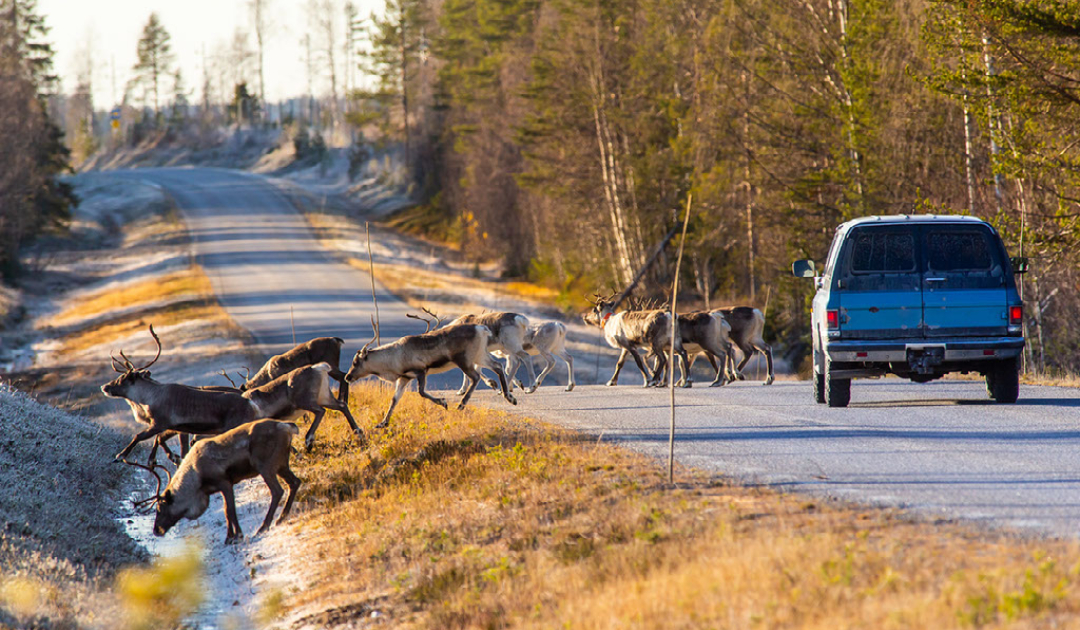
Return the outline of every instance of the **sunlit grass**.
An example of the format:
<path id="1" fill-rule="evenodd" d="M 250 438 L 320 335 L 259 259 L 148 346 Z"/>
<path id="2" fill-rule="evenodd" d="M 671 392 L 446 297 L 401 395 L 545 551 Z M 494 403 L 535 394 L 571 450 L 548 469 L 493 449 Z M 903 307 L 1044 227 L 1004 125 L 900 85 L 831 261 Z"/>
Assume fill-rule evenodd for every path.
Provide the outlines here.
<path id="1" fill-rule="evenodd" d="M 305 561 L 315 563 L 310 582 L 286 602 L 286 607 L 330 606 L 340 613 L 374 601 L 398 626 L 432 628 L 460 627 L 705 628 L 717 627 L 886 628 L 1027 627 L 1074 623 L 1080 608 L 1080 550 L 1075 543 L 992 534 L 952 523 L 928 523 L 910 519 L 901 513 L 826 502 L 738 486 L 691 471 L 679 471 L 677 487 L 667 486 L 664 469 L 652 460 L 569 431 L 486 409 L 445 411 L 411 393 L 404 397 L 388 430 L 372 430 L 390 400 L 389 388 L 362 384 L 353 388 L 355 415 L 371 441 L 361 449 L 335 413 L 322 424 L 314 452 L 295 455 L 296 471 L 305 480 L 295 526 L 303 532 Z"/>
<path id="2" fill-rule="evenodd" d="M 97 316 L 114 310 L 125 309 L 142 304 L 185 296 L 205 297 L 214 294 L 209 280 L 197 265 L 186 269 L 120 288 L 102 290 L 77 300 L 54 318 L 51 325 L 59 325 L 74 320 Z"/>

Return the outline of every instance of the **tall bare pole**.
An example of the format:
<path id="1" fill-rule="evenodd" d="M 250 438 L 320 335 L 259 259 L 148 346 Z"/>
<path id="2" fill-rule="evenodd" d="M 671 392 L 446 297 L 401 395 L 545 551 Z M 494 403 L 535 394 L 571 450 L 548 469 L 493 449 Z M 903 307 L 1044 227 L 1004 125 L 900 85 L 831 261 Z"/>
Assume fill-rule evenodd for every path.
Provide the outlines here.
<path id="1" fill-rule="evenodd" d="M 374 284 L 374 272 L 372 252 L 371 248 L 369 223 L 365 221 L 365 229 L 367 240 L 367 250 L 369 261 L 369 271 L 372 295 L 375 313 L 376 329 L 376 345 L 380 345 L 381 341 L 379 331 L 379 316 L 375 285 Z"/>
<path id="2" fill-rule="evenodd" d="M 669 452 L 669 483 L 673 483 L 674 473 L 674 453 L 675 419 L 676 414 L 674 376 L 675 366 L 674 359 L 675 355 L 674 350 L 677 331 L 677 313 L 676 306 L 678 290 L 679 276 L 692 200 L 692 194 L 688 194 L 685 213 L 672 288 L 670 319 L 671 319 L 671 343 L 669 351 L 668 371 L 669 375 L 670 407 Z M 685 370 L 689 371 L 689 365 L 687 365 Z M 689 379 L 689 374 L 684 375 Z"/>

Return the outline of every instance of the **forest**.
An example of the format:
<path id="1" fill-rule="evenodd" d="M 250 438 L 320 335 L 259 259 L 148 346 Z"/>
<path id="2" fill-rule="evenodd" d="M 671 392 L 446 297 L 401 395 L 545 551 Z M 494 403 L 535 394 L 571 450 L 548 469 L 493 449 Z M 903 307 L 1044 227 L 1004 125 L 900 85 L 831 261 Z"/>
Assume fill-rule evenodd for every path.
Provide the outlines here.
<path id="1" fill-rule="evenodd" d="M 390 0 L 371 54 L 391 132 L 410 147 L 409 160 L 428 201 L 401 221 L 441 232 L 474 256 L 504 258 L 508 276 L 525 276 L 572 293 L 622 289 L 681 218 L 692 198 L 680 299 L 706 306 L 745 303 L 767 308 L 769 335 L 796 351 L 805 344 L 811 285 L 790 277 L 790 261 L 803 256 L 823 260 L 836 225 L 864 214 L 967 213 L 987 219 L 1002 232 L 1011 254 L 1030 257 L 1032 271 L 1022 278 L 1029 340 L 1028 371 L 1080 370 L 1080 221 L 1080 3 L 1056 0 Z M 670 289 L 676 248 L 668 246 L 638 292 L 664 298 Z"/>
<path id="2" fill-rule="evenodd" d="M 621 290 L 646 266 L 637 295 L 668 298 L 679 238 L 670 239 L 690 206 L 679 302 L 687 307 L 750 304 L 767 311 L 767 336 L 799 360 L 806 347 L 812 284 L 790 277 L 790 261 L 805 257 L 822 260 L 837 224 L 865 214 L 962 213 L 986 218 L 1001 231 L 1012 255 L 1031 259 L 1031 271 L 1020 278 L 1026 307 L 1027 371 L 1080 372 L 1080 47 L 1080 4 L 1067 0 L 387 0 L 384 11 L 362 17 L 352 2 L 308 0 L 304 47 L 308 94 L 272 108 L 264 93 L 263 48 L 268 44 L 277 0 L 250 0 L 256 51 L 242 28 L 206 60 L 199 99 L 174 64 L 167 28 L 152 14 L 138 43 L 139 62 L 119 104 L 124 123 L 114 135 L 91 101 L 90 70 L 69 95 L 56 96 L 46 25 L 34 12 L 35 0 L 0 0 L 0 126 L 6 145 L 0 157 L 0 261 L 9 281 L 17 271 L 19 245 L 62 223 L 74 199 L 58 176 L 95 152 L 154 136 L 205 138 L 224 126 L 281 126 L 301 153 L 324 156 L 328 147 L 348 147 L 350 161 L 391 154 L 402 163 L 415 205 L 391 220 L 400 228 L 453 244 L 475 261 L 500 260 L 508 278 L 525 278 L 557 290 L 568 312 L 590 295 Z"/>

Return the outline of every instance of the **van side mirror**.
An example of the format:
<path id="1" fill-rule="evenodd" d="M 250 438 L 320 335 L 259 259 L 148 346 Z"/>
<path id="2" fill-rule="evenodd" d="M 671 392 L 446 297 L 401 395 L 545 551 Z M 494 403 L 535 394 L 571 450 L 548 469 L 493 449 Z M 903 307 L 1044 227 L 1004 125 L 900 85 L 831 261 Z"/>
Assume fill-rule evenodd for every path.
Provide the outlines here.
<path id="1" fill-rule="evenodd" d="M 807 259 L 803 259 L 792 262 L 792 272 L 795 277 L 806 278 L 811 278 L 816 277 L 815 266 L 814 261 Z"/>
<path id="2" fill-rule="evenodd" d="M 1026 257 L 1014 257 L 1010 259 L 1014 274 L 1023 274 L 1029 272 L 1029 259 Z"/>

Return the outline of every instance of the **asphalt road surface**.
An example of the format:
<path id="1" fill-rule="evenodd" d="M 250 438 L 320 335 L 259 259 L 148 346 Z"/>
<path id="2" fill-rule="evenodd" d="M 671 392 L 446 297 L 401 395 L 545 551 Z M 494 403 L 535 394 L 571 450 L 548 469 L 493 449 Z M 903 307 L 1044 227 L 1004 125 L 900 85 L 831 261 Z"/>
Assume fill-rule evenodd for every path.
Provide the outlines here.
<path id="1" fill-rule="evenodd" d="M 920 385 L 894 379 L 854 382 L 850 408 L 832 409 L 812 403 L 810 383 L 781 380 L 766 388 L 751 380 L 713 389 L 702 387 L 677 391 L 677 462 L 779 488 L 882 505 L 908 507 L 929 515 L 1073 537 L 1080 528 L 1080 389 L 1022 386 L 1017 405 L 998 405 L 988 401 L 981 381 L 943 381 Z M 346 338 L 342 367 L 371 335 L 368 317 L 372 310 L 369 276 L 340 262 L 321 247 L 287 199 L 262 177 L 218 169 L 147 169 L 117 174 L 163 185 L 180 207 L 194 236 L 197 255 L 226 310 L 272 354 L 292 345 L 292 320 L 298 341 L 327 334 Z M 580 385 L 573 393 L 562 392 L 565 372 L 561 362 L 539 393 L 522 397 L 518 410 L 529 415 L 596 434 L 653 455 L 666 457 L 669 418 L 668 391 L 642 389 L 636 368 L 628 364 L 618 387 Z M 408 306 L 379 288 L 383 342 L 418 332 L 418 322 L 405 318 Z M 490 393 L 478 390 L 474 402 L 509 407 Z M 600 380 L 610 376 L 610 357 L 601 355 Z M 435 386 L 458 386 L 460 374 L 435 381 Z M 580 366 L 594 367 L 594 356 L 578 357 Z"/>

